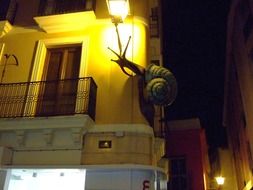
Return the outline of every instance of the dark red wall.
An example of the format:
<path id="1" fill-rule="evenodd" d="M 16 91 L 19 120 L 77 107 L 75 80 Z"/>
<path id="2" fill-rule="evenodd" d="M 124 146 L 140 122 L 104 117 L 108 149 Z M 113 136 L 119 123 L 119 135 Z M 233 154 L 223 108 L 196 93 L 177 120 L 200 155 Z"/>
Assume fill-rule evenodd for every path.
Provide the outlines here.
<path id="1" fill-rule="evenodd" d="M 202 137 L 204 137 L 204 131 L 201 129 L 190 129 L 188 130 L 178 130 L 170 131 L 167 137 L 166 138 L 166 143 L 167 151 L 166 153 L 168 157 L 185 156 L 186 158 L 186 164 L 188 176 L 188 183 L 190 188 L 188 189 L 193 190 L 204 190 L 204 180 L 203 175 L 204 167 L 205 167 L 203 162 L 204 158 L 203 159 L 205 142 L 201 142 L 206 139 Z"/>

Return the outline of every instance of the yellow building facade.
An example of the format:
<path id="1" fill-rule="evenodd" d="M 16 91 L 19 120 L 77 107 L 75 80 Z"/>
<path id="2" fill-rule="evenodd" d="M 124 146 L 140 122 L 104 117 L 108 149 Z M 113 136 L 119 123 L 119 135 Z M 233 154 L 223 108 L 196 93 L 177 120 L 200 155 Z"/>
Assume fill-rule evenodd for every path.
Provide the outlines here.
<path id="1" fill-rule="evenodd" d="M 253 149 L 252 130 L 253 118 L 251 114 L 253 106 L 253 101 L 252 96 L 253 90 L 252 85 L 253 75 L 252 64 L 253 32 L 252 28 L 253 2 L 249 1 L 233 0 L 230 7 L 227 26 L 227 38 L 226 63 L 225 88 L 224 111 L 224 125 L 227 129 L 229 148 L 229 158 L 231 159 L 233 166 L 233 170 L 234 174 L 233 179 L 230 175 L 229 177 L 232 182 L 236 184 L 234 189 L 249 190 L 253 188 L 253 178 L 252 174 L 253 164 Z M 232 189 L 231 187 L 227 187 L 227 189 Z M 223 163 L 225 167 L 227 163 Z M 231 185 L 230 181 L 228 185 Z"/>
<path id="2" fill-rule="evenodd" d="M 139 104 L 140 94 L 138 90 L 138 77 L 130 70 L 126 70 L 128 76 L 123 73 L 121 67 L 110 59 L 118 59 L 109 48 L 118 53 L 126 49 L 126 59 L 142 68 L 146 68 L 152 60 L 160 60 L 159 38 L 150 39 L 150 19 L 159 5 L 157 1 L 133 0 L 129 1 L 130 12 L 125 21 L 117 25 L 121 46 L 118 39 L 116 29 L 110 18 L 105 0 L 67 1 L 58 1 L 53 0 L 39 1 L 12 0 L 1 2 L 6 14 L 0 22 L 0 68 L 1 78 L 0 113 L 1 183 L 0 187 L 5 190 L 15 188 L 18 182 L 13 182 L 14 177 L 25 179 L 31 175 L 28 181 L 46 174 L 54 176 L 56 169 L 70 169 L 70 173 L 80 175 L 74 170 L 80 170 L 86 175 L 84 185 L 80 189 L 102 189 L 92 182 L 102 176 L 101 181 L 102 187 L 121 189 L 165 189 L 167 160 L 163 159 L 164 153 L 164 140 L 154 135 L 161 127 L 157 121 L 163 113 L 156 106 L 154 128 L 150 127 L 148 122 L 141 112 Z M 121 188 L 121 183 L 109 186 L 114 183 L 106 183 L 106 173 L 113 178 L 114 174 L 121 171 L 123 176 L 119 180 L 125 178 L 137 184 L 131 187 L 126 185 Z M 60 176 L 67 176 L 68 172 L 60 171 Z M 125 177 L 131 174 L 136 175 L 135 179 Z M 37 188 L 39 183 L 29 189 Z"/>

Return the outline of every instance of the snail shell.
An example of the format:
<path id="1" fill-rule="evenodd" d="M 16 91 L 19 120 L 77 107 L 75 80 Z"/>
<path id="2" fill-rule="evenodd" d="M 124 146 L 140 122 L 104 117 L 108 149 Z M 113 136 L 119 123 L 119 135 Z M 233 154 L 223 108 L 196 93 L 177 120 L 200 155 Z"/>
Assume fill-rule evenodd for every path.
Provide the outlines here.
<path id="1" fill-rule="evenodd" d="M 146 91 L 147 99 L 151 101 L 153 104 L 158 105 L 167 106 L 172 104 L 176 97 L 177 93 L 177 84 L 176 79 L 172 73 L 167 69 L 163 67 L 152 64 L 151 64 L 147 67 L 145 75 L 146 89 Z"/>

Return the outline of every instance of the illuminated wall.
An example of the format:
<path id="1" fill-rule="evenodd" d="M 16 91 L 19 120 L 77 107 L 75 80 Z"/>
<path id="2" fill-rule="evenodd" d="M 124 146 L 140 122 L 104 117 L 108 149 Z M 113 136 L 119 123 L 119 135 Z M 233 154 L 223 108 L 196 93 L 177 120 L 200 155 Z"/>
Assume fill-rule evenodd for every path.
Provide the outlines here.
<path id="1" fill-rule="evenodd" d="M 253 88 L 252 84 L 253 78 L 253 67 L 252 69 L 253 59 L 252 53 L 253 47 L 253 32 L 252 28 L 253 10 L 253 2 L 249 0 L 241 1 L 243 0 L 232 0 L 228 17 L 227 34 L 226 65 L 225 70 L 226 68 L 224 103 L 224 125 L 227 129 L 229 145 L 235 170 L 238 189 L 249 190 L 253 188 L 253 177 L 252 173 L 253 167 L 253 140 L 252 136 L 253 132 L 253 119 L 252 115 L 253 109 Z"/>
<path id="2" fill-rule="evenodd" d="M 97 96 L 96 123 L 146 123 L 139 110 L 138 99 L 137 82 L 135 78 L 124 75 L 119 66 L 115 63 L 109 60 L 117 57 L 107 49 L 109 47 L 118 52 L 118 46 L 116 32 L 114 26 L 108 18 L 108 13 L 106 13 L 107 18 L 96 19 L 94 23 L 82 30 L 70 32 L 56 33 L 49 34 L 42 31 L 35 25 L 22 27 L 22 14 L 19 12 L 23 10 L 25 2 L 23 2 L 17 14 L 19 17 L 16 22 L 21 25 L 13 25 L 13 29 L 6 35 L 0 38 L 0 44 L 6 44 L 3 53 L 16 55 L 19 61 L 19 66 L 9 66 L 7 67 L 3 82 L 7 83 L 31 81 L 38 44 L 38 40 L 44 40 L 61 38 L 62 39 L 72 37 L 84 37 L 88 39 L 87 48 L 87 54 L 85 55 L 85 62 L 84 70 L 85 76 L 89 76 L 93 77 L 98 87 Z M 144 16 L 146 12 L 146 7 L 140 8 L 141 2 L 136 3 L 130 2 L 133 6 L 132 15 L 127 19 L 125 23 L 119 25 L 119 30 L 122 43 L 124 49 L 130 35 L 131 39 L 126 56 L 130 60 L 145 67 L 148 61 L 147 46 L 147 27 L 145 23 L 146 18 L 139 16 Z M 99 15 L 99 11 L 105 8 L 105 2 L 100 4 L 100 0 L 97 4 L 98 9 L 95 13 Z M 138 8 L 140 15 L 135 16 L 135 10 Z M 28 15 L 23 15 L 25 21 L 29 20 Z M 30 5 L 38 5 L 35 2 Z M 0 68 L 1 73 L 3 68 Z"/>
<path id="3" fill-rule="evenodd" d="M 182 183 L 182 188 L 185 184 L 185 189 L 204 190 L 209 188 L 207 183 L 208 183 L 207 179 L 210 171 L 209 161 L 207 158 L 208 154 L 207 151 L 207 147 L 205 135 L 205 131 L 201 127 L 199 119 L 195 118 L 190 119 L 182 120 L 177 120 L 168 122 L 168 126 L 170 130 L 166 139 L 167 149 L 166 153 L 169 159 L 173 159 L 182 157 L 185 161 L 185 166 L 184 164 L 185 169 L 180 170 L 178 176 L 180 176 L 180 172 L 186 172 L 185 179 L 187 183 L 186 184 Z M 173 174 L 176 170 L 174 169 L 179 166 L 171 165 L 170 175 L 171 177 L 170 183 L 171 181 L 171 188 L 177 188 L 177 183 L 172 180 L 173 176 L 176 181 L 177 179 L 177 174 Z"/>

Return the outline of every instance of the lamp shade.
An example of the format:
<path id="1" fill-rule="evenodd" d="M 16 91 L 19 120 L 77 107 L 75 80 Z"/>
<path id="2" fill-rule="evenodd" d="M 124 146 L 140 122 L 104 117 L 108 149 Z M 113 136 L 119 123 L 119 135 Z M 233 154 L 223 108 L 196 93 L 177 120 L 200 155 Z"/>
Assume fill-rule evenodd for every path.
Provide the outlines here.
<path id="1" fill-rule="evenodd" d="M 129 9 L 129 1 L 127 0 L 106 0 L 108 9 L 109 10 L 109 14 L 110 14 L 112 18 L 112 22 L 123 22 L 127 15 L 128 15 Z"/>

